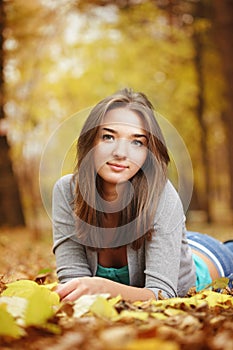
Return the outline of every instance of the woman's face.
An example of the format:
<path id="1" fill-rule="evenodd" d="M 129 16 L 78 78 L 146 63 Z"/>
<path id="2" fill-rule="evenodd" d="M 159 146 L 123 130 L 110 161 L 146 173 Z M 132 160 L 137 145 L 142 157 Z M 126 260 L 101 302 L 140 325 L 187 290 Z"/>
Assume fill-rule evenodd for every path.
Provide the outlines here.
<path id="1" fill-rule="evenodd" d="M 109 185 L 110 186 L 123 183 L 127 181 L 133 177 L 143 165 L 147 157 L 148 149 L 147 150 L 148 138 L 147 133 L 141 117 L 137 113 L 126 108 L 119 108 L 108 111 L 106 114 L 102 125 L 100 125 L 96 140 L 94 146 L 94 162 L 96 171 L 103 181 L 103 186 Z"/>

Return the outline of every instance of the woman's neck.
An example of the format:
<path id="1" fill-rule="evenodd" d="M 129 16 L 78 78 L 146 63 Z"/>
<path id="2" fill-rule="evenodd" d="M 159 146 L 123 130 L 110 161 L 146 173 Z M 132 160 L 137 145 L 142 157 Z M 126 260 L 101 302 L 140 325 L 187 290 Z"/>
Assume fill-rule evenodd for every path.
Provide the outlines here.
<path id="1" fill-rule="evenodd" d="M 125 184 L 118 184 L 120 185 L 108 186 L 103 186 L 102 191 L 102 196 L 104 200 L 113 204 L 114 203 L 119 203 L 121 200 L 123 196 L 123 193 L 125 188 Z"/>

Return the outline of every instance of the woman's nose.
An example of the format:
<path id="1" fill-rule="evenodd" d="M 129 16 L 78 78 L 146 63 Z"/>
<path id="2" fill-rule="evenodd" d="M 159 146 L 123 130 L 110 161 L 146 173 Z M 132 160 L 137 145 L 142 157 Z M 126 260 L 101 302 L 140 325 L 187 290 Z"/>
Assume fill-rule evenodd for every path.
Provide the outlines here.
<path id="1" fill-rule="evenodd" d="M 114 157 L 119 158 L 127 158 L 127 140 L 123 139 L 118 139 L 115 143 L 114 147 L 113 152 L 112 151 Z"/>

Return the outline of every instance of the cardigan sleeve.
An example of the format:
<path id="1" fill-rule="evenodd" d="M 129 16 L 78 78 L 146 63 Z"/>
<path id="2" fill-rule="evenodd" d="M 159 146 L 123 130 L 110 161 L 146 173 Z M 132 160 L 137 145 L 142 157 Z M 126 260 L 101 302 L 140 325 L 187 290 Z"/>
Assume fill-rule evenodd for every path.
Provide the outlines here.
<path id="1" fill-rule="evenodd" d="M 92 275 L 87 259 L 86 248 L 77 241 L 76 236 L 76 232 L 75 221 L 72 206 L 73 197 L 71 183 L 72 175 L 66 175 L 57 181 L 53 190 L 52 212 L 53 222 L 53 239 L 54 243 L 53 248 L 53 252 L 55 253 L 58 279 L 62 283 L 66 282 L 76 277 L 88 276 Z"/>
<path id="2" fill-rule="evenodd" d="M 154 225 L 154 232 L 151 241 L 146 241 L 145 246 L 145 287 L 152 290 L 157 298 L 160 289 L 165 297 L 174 297 L 178 295 L 185 295 L 190 287 L 195 286 L 195 269 L 190 248 L 187 243 L 185 228 L 185 218 L 181 201 L 176 191 L 170 182 L 168 181 L 160 198 L 156 214 Z"/>

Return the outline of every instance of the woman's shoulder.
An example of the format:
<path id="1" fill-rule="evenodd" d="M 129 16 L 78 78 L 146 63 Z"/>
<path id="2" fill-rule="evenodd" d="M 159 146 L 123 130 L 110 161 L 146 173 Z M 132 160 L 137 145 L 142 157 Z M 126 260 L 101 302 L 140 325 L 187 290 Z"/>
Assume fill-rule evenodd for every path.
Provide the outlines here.
<path id="1" fill-rule="evenodd" d="M 71 184 L 73 180 L 73 174 L 67 174 L 61 177 L 56 181 L 55 186 L 66 186 Z"/>
<path id="2" fill-rule="evenodd" d="M 181 201 L 180 197 L 177 191 L 171 182 L 168 180 L 161 194 L 158 204 L 155 216 L 155 220 L 154 222 L 156 230 L 157 230 L 162 228 L 164 232 L 171 232 L 178 224 L 182 223 L 185 219 L 183 205 Z"/>
<path id="3" fill-rule="evenodd" d="M 173 199 L 173 200 L 177 201 L 178 200 L 179 202 L 180 198 L 179 195 L 176 189 L 170 180 L 167 180 L 167 181 L 161 194 L 161 200 L 168 200 L 168 201 Z"/>
<path id="4" fill-rule="evenodd" d="M 165 185 L 160 197 L 156 213 L 156 221 L 160 220 L 164 220 L 169 221 L 172 219 L 176 220 L 177 219 L 183 217 L 184 213 L 183 210 L 183 206 L 179 195 L 177 191 L 171 182 L 171 181 L 168 180 Z"/>
<path id="5" fill-rule="evenodd" d="M 68 174 L 63 176 L 57 180 L 54 186 L 54 193 L 58 192 L 62 192 L 69 195 L 73 192 L 74 186 L 74 181 L 73 174 Z"/>

